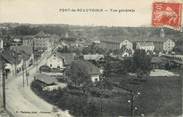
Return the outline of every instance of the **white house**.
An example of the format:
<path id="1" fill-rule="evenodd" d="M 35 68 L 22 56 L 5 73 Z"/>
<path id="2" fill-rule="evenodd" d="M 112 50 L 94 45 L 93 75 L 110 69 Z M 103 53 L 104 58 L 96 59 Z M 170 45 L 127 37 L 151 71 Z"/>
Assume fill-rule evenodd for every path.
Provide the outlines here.
<path id="1" fill-rule="evenodd" d="M 155 47 L 153 43 L 154 42 L 137 42 L 136 45 L 136 49 L 145 50 L 146 52 L 149 51 L 154 51 Z"/>
<path id="2" fill-rule="evenodd" d="M 64 69 L 64 58 L 60 57 L 62 56 L 57 56 L 59 55 L 55 53 L 47 60 L 47 64 L 46 62 L 47 66 L 49 66 L 51 68 L 55 68 Z"/>
<path id="3" fill-rule="evenodd" d="M 175 42 L 173 40 L 169 39 L 167 40 L 163 43 L 163 50 L 167 52 L 168 52 L 172 51 L 175 46 Z"/>
<path id="4" fill-rule="evenodd" d="M 126 49 L 130 49 L 133 50 L 133 43 L 128 40 L 125 40 L 120 43 L 120 48 L 125 47 Z"/>

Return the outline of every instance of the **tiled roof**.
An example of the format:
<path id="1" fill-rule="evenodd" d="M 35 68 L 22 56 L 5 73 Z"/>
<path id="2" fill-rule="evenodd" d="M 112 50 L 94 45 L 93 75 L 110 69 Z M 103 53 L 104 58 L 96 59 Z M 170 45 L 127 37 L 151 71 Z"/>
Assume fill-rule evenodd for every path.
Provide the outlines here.
<path id="1" fill-rule="evenodd" d="M 29 40 L 33 39 L 33 36 L 25 36 L 24 35 L 23 40 Z"/>
<path id="2" fill-rule="evenodd" d="M 162 63 L 166 62 L 166 59 L 162 57 L 152 57 L 151 62 L 152 63 Z"/>
<path id="3" fill-rule="evenodd" d="M 2 55 L 3 59 L 7 62 L 11 64 L 15 64 L 16 62 L 16 56 L 18 59 L 18 57 L 15 53 L 15 52 L 8 50 L 4 51 L 3 50 Z M 18 60 L 17 63 L 19 62 Z"/>
<path id="4" fill-rule="evenodd" d="M 28 60 L 32 54 L 33 52 L 32 47 L 28 46 L 12 46 L 11 49 L 17 53 L 21 55 L 22 55 L 22 56 L 24 60 Z"/>
<path id="5" fill-rule="evenodd" d="M 139 42 L 137 43 L 141 45 L 139 46 L 154 46 L 153 42 Z"/>
<path id="6" fill-rule="evenodd" d="M 45 33 L 42 31 L 41 31 L 34 36 L 35 37 L 50 37 L 50 35 Z"/>
<path id="7" fill-rule="evenodd" d="M 75 61 L 73 61 L 72 65 L 73 65 L 79 69 L 81 69 L 86 70 L 84 71 L 90 75 L 99 75 L 100 73 L 100 72 L 99 68 L 94 65 L 91 63 L 87 61 L 79 60 Z"/>
<path id="8" fill-rule="evenodd" d="M 75 56 L 75 53 L 64 53 L 58 52 L 55 54 L 59 57 L 64 59 L 64 64 L 67 65 L 71 64 L 74 60 Z"/>
<path id="9" fill-rule="evenodd" d="M 23 46 L 11 46 L 11 49 L 19 53 L 22 53 L 23 52 L 29 55 L 30 55 L 34 52 L 33 51 L 31 46 L 25 46 L 21 45 Z"/>
<path id="10" fill-rule="evenodd" d="M 57 81 L 58 80 L 54 77 L 48 76 L 50 75 L 42 74 L 37 74 L 36 77 L 38 80 L 48 85 L 53 84 L 55 84 Z"/>

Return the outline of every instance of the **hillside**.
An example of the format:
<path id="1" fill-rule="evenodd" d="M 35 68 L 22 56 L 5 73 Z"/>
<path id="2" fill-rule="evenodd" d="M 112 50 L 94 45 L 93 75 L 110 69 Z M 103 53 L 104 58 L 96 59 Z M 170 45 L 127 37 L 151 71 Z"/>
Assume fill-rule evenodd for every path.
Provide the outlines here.
<path id="1" fill-rule="evenodd" d="M 68 33 L 70 37 L 78 38 L 82 38 L 92 40 L 119 40 L 123 38 L 130 39 L 131 41 L 136 40 L 142 39 L 144 38 L 148 40 L 151 37 L 159 37 L 160 35 L 160 28 L 144 27 L 113 27 L 99 26 L 93 27 L 95 26 L 77 26 L 73 25 L 57 24 L 23 24 L 11 23 L 8 23 L 4 24 L 0 24 L 0 27 L 5 26 L 9 27 L 10 31 L 12 35 L 25 35 L 34 34 L 40 31 L 44 31 L 45 33 L 56 34 L 61 36 L 61 37 L 65 35 L 65 33 Z M 181 32 L 166 28 L 164 28 L 165 36 L 167 38 L 173 39 L 174 41 L 181 40 L 183 41 L 183 32 Z M 24 31 L 27 29 L 27 32 Z M 32 32 L 30 31 L 31 29 L 32 31 Z"/>

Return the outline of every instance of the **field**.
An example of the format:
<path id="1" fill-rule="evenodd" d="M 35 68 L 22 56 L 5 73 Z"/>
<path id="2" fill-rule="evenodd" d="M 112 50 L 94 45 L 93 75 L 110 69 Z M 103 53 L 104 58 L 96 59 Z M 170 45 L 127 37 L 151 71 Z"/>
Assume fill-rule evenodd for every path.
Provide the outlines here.
<path id="1" fill-rule="evenodd" d="M 81 89 L 79 92 L 72 90 L 66 92 L 66 93 L 58 91 L 52 93 L 50 92 L 40 92 L 39 88 L 34 88 L 35 82 L 32 88 L 37 94 L 51 103 L 56 105 L 62 109 L 68 109 L 71 113 L 77 117 L 81 117 L 81 115 L 84 117 L 110 117 L 125 116 L 129 116 L 130 112 L 130 103 L 127 102 L 130 98 L 128 93 L 123 90 L 128 89 L 134 89 L 141 94 L 135 99 L 134 103 L 134 107 L 137 107 L 137 110 L 133 113 L 137 116 L 143 114 L 147 117 L 174 117 L 182 114 L 182 75 L 179 76 L 165 77 L 161 76 L 161 77 L 154 76 L 149 78 L 145 81 L 138 81 L 138 83 L 132 84 L 132 78 L 127 76 L 120 76 L 110 77 L 113 84 L 116 89 L 123 93 L 121 93 L 117 96 L 103 97 L 91 95 L 91 94 L 86 96 L 80 95 Z M 93 115 L 86 115 L 86 112 Z M 116 88 L 117 84 L 120 87 Z"/>
<path id="2" fill-rule="evenodd" d="M 182 79 L 180 79 L 180 77 L 157 77 L 152 77 L 144 84 L 143 85 L 143 89 L 141 93 L 141 97 L 136 101 L 136 105 L 139 105 L 139 112 L 137 110 L 137 113 L 143 113 L 146 115 L 150 116 L 163 117 L 173 117 L 181 114 L 182 112 L 182 94 L 181 96 L 182 90 Z"/>
<path id="3" fill-rule="evenodd" d="M 134 90 L 140 92 L 140 95 L 135 99 L 134 106 L 138 108 L 137 109 L 135 112 L 135 115 L 139 115 L 144 114 L 145 116 L 165 117 L 174 117 L 182 114 L 182 81 L 183 75 L 180 70 L 175 74 L 180 74 L 180 76 L 168 76 L 170 77 L 162 76 L 160 77 L 156 76 L 150 77 L 146 80 L 148 81 L 138 82 L 131 80 L 133 78 L 126 76 L 128 77 L 123 76 L 117 77 L 111 77 L 112 81 L 113 82 L 118 81 L 116 82 L 120 82 L 121 87 Z"/>

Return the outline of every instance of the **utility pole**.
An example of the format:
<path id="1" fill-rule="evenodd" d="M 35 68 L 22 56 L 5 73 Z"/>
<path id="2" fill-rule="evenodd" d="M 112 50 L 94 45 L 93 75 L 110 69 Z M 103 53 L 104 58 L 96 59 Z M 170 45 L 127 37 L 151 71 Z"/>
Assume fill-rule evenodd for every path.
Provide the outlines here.
<path id="1" fill-rule="evenodd" d="M 0 61 L 2 65 L 1 68 L 2 66 L 2 85 L 3 99 L 3 107 L 6 111 L 6 94 L 5 90 L 6 84 L 5 86 L 5 81 L 6 77 L 5 79 L 6 75 L 5 66 L 2 55 L 2 51 L 1 53 L 0 58 L 1 61 Z"/>
<path id="2" fill-rule="evenodd" d="M 23 84 L 23 88 L 24 86 L 24 82 L 25 84 L 24 78 L 25 80 L 24 75 L 24 57 L 23 59 L 23 65 L 22 69 L 23 68 L 22 72 Z"/>
<path id="3" fill-rule="evenodd" d="M 5 81 L 6 77 L 5 79 L 6 75 L 6 72 L 4 68 L 5 67 L 3 63 L 2 76 L 3 79 L 2 80 L 3 94 L 3 107 L 6 111 L 6 94 L 5 90 L 6 84 L 5 86 Z"/>
<path id="4" fill-rule="evenodd" d="M 25 61 L 25 74 L 27 85 L 28 87 L 28 75 L 26 63 Z"/>
<path id="5" fill-rule="evenodd" d="M 132 91 L 130 91 L 131 99 L 131 117 L 134 117 L 134 95 Z"/>
<path id="6" fill-rule="evenodd" d="M 135 107 L 134 108 L 134 103 L 135 99 L 142 93 L 138 92 L 136 95 L 133 91 L 134 90 L 129 90 L 130 95 L 131 96 L 129 101 L 128 99 L 129 104 L 130 102 L 130 113 L 131 117 L 134 117 L 135 113 L 135 111 L 139 108 Z"/>

